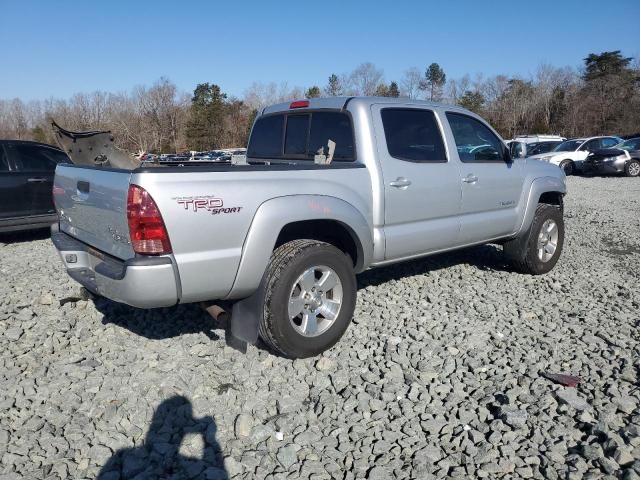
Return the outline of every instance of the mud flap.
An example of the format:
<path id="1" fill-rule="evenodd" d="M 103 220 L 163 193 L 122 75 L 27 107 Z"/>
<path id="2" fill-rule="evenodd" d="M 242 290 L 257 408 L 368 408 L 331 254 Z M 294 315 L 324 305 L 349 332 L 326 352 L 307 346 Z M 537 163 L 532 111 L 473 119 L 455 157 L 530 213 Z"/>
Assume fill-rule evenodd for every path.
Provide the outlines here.
<path id="1" fill-rule="evenodd" d="M 230 333 L 236 339 L 246 343 L 255 344 L 258 339 L 259 324 L 263 315 L 264 301 L 264 278 L 258 289 L 250 296 L 234 303 L 231 316 L 230 325 Z"/>

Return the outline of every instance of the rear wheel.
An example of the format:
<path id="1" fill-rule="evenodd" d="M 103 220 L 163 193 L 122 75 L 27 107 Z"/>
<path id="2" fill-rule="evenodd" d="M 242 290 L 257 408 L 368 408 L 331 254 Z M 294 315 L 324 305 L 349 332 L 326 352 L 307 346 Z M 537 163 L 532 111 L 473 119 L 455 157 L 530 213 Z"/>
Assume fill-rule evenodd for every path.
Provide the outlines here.
<path id="1" fill-rule="evenodd" d="M 564 160 L 560 163 L 560 167 L 564 172 L 566 176 L 568 176 L 574 174 L 575 170 L 575 166 L 573 161 L 569 160 Z"/>
<path id="2" fill-rule="evenodd" d="M 343 252 L 328 243 L 311 240 L 294 240 L 279 247 L 274 251 L 265 275 L 264 287 L 264 307 L 259 329 L 260 336 L 272 349 L 289 358 L 302 358 L 316 355 L 330 348 L 339 340 L 346 330 L 352 318 L 356 300 L 356 283 L 351 258 Z"/>
<path id="3" fill-rule="evenodd" d="M 640 163 L 639 161 L 634 159 L 634 160 L 629 161 L 625 166 L 625 175 L 628 177 L 636 177 L 640 175 Z"/>
<path id="4" fill-rule="evenodd" d="M 564 241 L 564 225 L 562 210 L 558 207 L 546 204 L 539 204 L 536 210 L 535 216 L 531 226 L 527 232 L 516 238 L 504 244 L 504 253 L 515 268 L 521 272 L 535 275 L 547 273 L 554 267 L 558 260 L 562 250 Z"/>

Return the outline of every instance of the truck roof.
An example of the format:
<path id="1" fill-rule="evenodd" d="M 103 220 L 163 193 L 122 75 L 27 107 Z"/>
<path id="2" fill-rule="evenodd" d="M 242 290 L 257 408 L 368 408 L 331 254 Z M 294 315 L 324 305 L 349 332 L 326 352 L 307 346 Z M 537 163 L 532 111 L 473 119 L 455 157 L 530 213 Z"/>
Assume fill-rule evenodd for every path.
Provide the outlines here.
<path id="1" fill-rule="evenodd" d="M 411 104 L 438 107 L 445 106 L 448 108 L 466 112 L 466 110 L 458 106 L 423 100 L 410 99 L 405 97 L 385 97 L 363 96 L 337 96 L 335 97 L 325 97 L 297 100 L 271 105 L 263 109 L 262 115 L 279 112 L 286 111 L 293 109 L 299 110 L 310 109 L 345 109 L 348 103 L 357 102 L 362 105 L 386 103 L 393 104 Z"/>

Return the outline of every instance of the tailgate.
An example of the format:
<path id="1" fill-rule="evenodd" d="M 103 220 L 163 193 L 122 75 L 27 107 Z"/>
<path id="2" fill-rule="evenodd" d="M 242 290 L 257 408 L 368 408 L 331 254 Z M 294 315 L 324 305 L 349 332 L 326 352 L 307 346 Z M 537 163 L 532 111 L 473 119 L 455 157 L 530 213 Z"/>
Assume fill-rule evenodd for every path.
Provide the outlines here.
<path id="1" fill-rule="evenodd" d="M 134 257 L 134 252 L 130 243 L 127 215 L 127 200 L 129 183 L 131 172 L 125 170 L 89 168 L 65 164 L 57 166 L 54 182 L 54 201 L 60 221 L 60 230 L 101 251 L 124 260 Z"/>

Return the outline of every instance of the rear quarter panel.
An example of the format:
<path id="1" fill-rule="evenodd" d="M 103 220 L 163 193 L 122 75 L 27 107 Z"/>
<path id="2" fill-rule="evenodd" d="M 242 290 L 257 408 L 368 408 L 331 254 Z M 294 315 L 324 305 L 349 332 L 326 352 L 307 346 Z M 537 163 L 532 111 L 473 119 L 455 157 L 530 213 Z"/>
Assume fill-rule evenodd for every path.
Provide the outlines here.
<path id="1" fill-rule="evenodd" d="M 243 245 L 256 212 L 262 203 L 273 198 L 302 195 L 320 195 L 336 197 L 354 206 L 370 224 L 371 187 L 367 168 L 345 168 L 347 169 L 305 170 L 197 172 L 182 172 L 134 173 L 130 182 L 139 185 L 149 192 L 159 207 L 168 231 L 180 277 L 182 293 L 181 303 L 185 303 L 224 298 L 231 291 L 243 251 Z M 308 219 L 328 218 L 325 214 L 309 209 Z M 295 208 L 305 209 L 310 207 L 301 202 Z M 275 245 L 262 245 L 269 253 Z"/>

